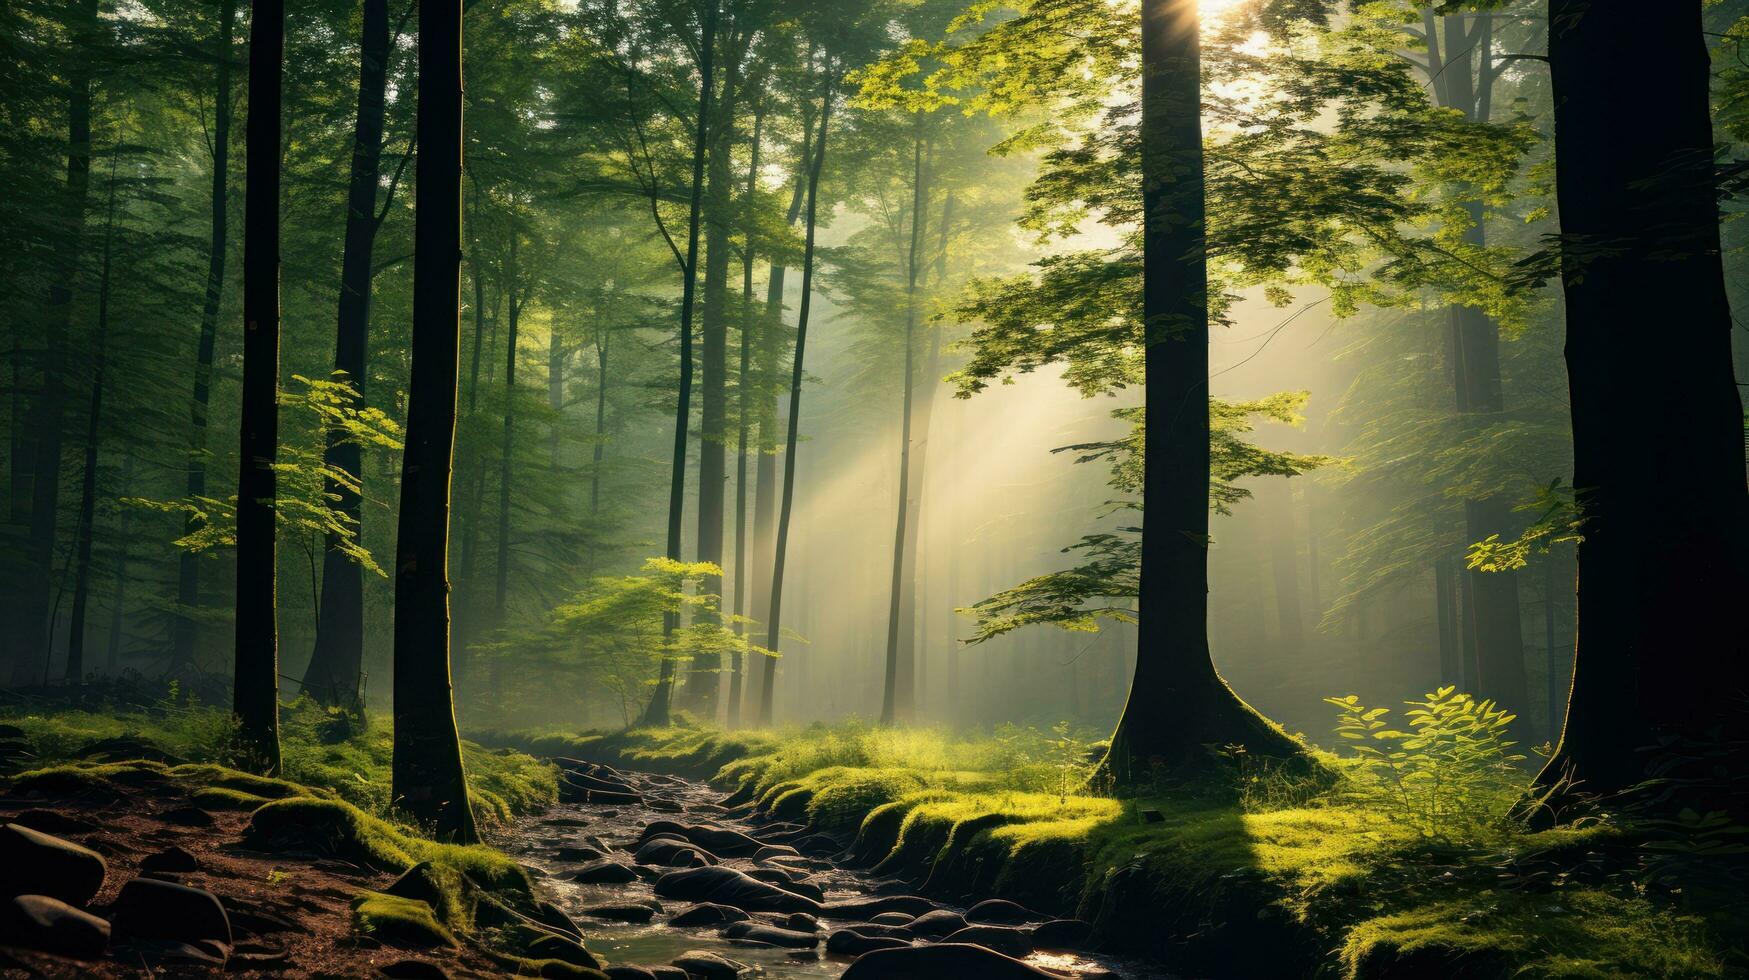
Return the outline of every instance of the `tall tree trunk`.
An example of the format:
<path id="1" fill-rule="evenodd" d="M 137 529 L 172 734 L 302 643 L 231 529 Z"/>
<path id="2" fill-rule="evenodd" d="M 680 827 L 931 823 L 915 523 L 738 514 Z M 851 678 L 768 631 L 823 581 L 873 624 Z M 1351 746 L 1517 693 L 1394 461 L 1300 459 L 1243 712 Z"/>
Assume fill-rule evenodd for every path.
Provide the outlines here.
<path id="1" fill-rule="evenodd" d="M 749 610 L 758 611 L 769 608 L 770 565 L 775 547 L 775 503 L 778 492 L 777 461 L 780 428 L 778 402 L 783 336 L 783 311 L 787 268 L 774 261 L 769 267 L 759 361 L 759 451 L 756 463 L 753 533 L 753 553 L 749 563 Z M 794 226 L 801 214 L 813 156 L 813 122 L 810 107 L 803 106 L 803 139 L 786 220 L 786 227 Z M 749 662 L 746 696 L 750 700 L 757 698 L 763 684 L 763 672 L 771 666 L 770 657 L 760 656 Z"/>
<path id="2" fill-rule="evenodd" d="M 704 187 L 704 169 L 713 91 L 715 37 L 720 3 L 712 0 L 702 27 L 700 49 L 700 91 L 694 138 L 687 250 L 685 258 L 680 321 L 680 374 L 677 395 L 668 514 L 666 557 L 680 561 L 685 495 L 685 477 L 693 368 L 693 319 L 696 291 L 700 227 Z M 662 662 L 656 689 L 643 717 L 643 724 L 658 726 L 669 723 L 675 661 L 665 655 Z M 664 614 L 664 638 L 666 646 L 679 624 L 678 609 Z"/>
<path id="3" fill-rule="evenodd" d="M 13 667 L 13 683 L 47 682 L 47 660 L 52 648 L 52 580 L 58 525 L 66 391 L 67 341 L 72 329 L 74 288 L 83 246 L 85 213 L 89 191 L 93 60 L 77 53 L 68 65 L 67 150 L 65 192 L 60 215 L 61 229 L 53 250 L 53 276 L 48 293 L 42 356 L 42 388 L 30 421 L 33 446 L 31 499 L 25 555 L 26 576 L 19 589 L 19 621 L 10 626 L 22 636 Z M 98 43 L 99 17 L 97 0 L 79 0 L 73 50 L 87 52 Z"/>
<path id="4" fill-rule="evenodd" d="M 915 379 L 914 365 L 916 314 L 916 295 L 919 270 L 919 253 L 926 215 L 928 189 L 925 182 L 924 141 L 919 133 L 913 140 L 913 190 L 909 247 L 906 259 L 906 301 L 901 418 L 901 444 L 895 532 L 892 558 L 884 688 L 880 721 L 884 726 L 912 720 L 915 700 L 915 662 L 901 663 L 902 648 L 907 648 L 914 659 L 914 644 L 901 642 L 901 625 L 914 627 L 914 623 L 902 624 L 903 593 L 908 582 L 906 544 L 912 540 L 908 525 L 912 521 L 911 504 L 912 413 Z"/>
<path id="5" fill-rule="evenodd" d="M 1740 608 L 1749 585 L 1749 492 L 1745 488 L 1742 403 L 1733 377 L 1730 342 L 1732 323 L 1723 283 L 1709 103 L 1709 60 L 1698 4 L 1617 5 L 1550 0 L 1548 50 L 1555 105 L 1557 192 L 1561 220 L 1575 482 L 1586 518 L 1578 555 L 1576 668 L 1562 739 L 1540 778 L 1544 786 L 1570 773 L 1586 794 L 1609 794 L 1640 783 L 1655 755 L 1643 750 L 1675 736 L 1742 749 L 1749 724 L 1743 705 L 1749 666 Z M 1703 767 L 1740 765 L 1702 752 Z M 1672 475 L 1681 476 L 1680 502 L 1672 503 Z"/>
<path id="6" fill-rule="evenodd" d="M 106 367 L 116 195 L 116 162 L 119 146 L 112 150 L 105 231 L 102 253 L 93 359 L 93 377 L 88 411 L 78 523 L 74 592 L 70 623 L 65 681 L 73 686 L 82 683 L 85 673 L 85 627 L 90 588 L 92 547 L 94 530 L 99 441 Z"/>
<path id="7" fill-rule="evenodd" d="M 1200 91 L 1200 42 L 1196 0 L 1145 0 L 1142 17 L 1142 130 L 1145 360 L 1145 472 L 1137 663 L 1129 696 L 1104 765 L 1120 787 L 1148 782 L 1157 767 L 1194 769 L 1210 764 L 1207 744 L 1241 745 L 1254 754 L 1297 755 L 1299 746 L 1237 697 L 1213 668 L 1207 636 L 1209 495 L 1208 316 Z"/>
<path id="8" fill-rule="evenodd" d="M 372 284 L 370 271 L 377 225 L 376 205 L 383 137 L 386 75 L 389 41 L 388 0 L 364 0 L 360 52 L 359 90 L 345 232 L 334 363 L 336 373 L 354 386 L 355 404 L 363 406 Z M 358 707 L 364 643 L 363 570 L 342 549 L 340 535 L 329 534 L 325 546 L 315 646 L 301 686 L 321 704 Z M 341 430 L 332 429 L 326 435 L 325 464 L 348 475 L 354 485 L 362 482 L 361 446 Z M 362 537 L 361 495 L 347 482 L 328 481 L 325 491 L 336 499 L 335 507 Z"/>
<path id="9" fill-rule="evenodd" d="M 119 548 L 115 564 L 112 605 L 106 642 L 105 673 L 112 677 L 117 675 L 120 661 L 130 559 L 132 508 L 123 507 L 117 536 Z M 134 459 L 132 453 L 124 453 L 123 466 L 120 483 L 124 491 L 133 487 Z"/>
<path id="10" fill-rule="evenodd" d="M 1517 573 L 1466 570 L 1469 600 L 1467 614 L 1474 645 L 1475 675 L 1469 691 L 1518 711 L 1528 705 Z M 1434 98 L 1439 105 L 1459 110 L 1470 120 L 1484 123 L 1489 120 L 1493 84 L 1492 17 L 1487 13 L 1435 17 L 1429 8 L 1424 17 Z M 1504 412 L 1498 326 L 1482 309 L 1454 304 L 1448 308 L 1448 356 L 1457 412 L 1483 422 Z M 1464 501 L 1466 541 L 1477 541 L 1509 531 L 1512 503 L 1501 496 Z M 1469 223 L 1464 232 L 1465 243 L 1481 249 L 1487 240 L 1481 201 L 1464 203 Z"/>
<path id="11" fill-rule="evenodd" d="M 704 274 L 701 316 L 701 425 L 699 449 L 699 496 L 696 551 L 698 560 L 722 566 L 723 551 L 726 474 L 728 292 L 729 243 L 732 220 L 732 153 L 738 80 L 738 56 L 726 60 L 722 90 L 713 111 L 714 125 L 709 138 Z M 684 703 L 707 721 L 715 721 L 722 679 L 720 658 L 715 652 L 698 652 L 684 684 Z M 721 596 L 724 587 L 721 576 L 706 576 L 701 583 L 703 593 Z M 707 610 L 700 610 L 699 617 L 711 622 L 720 617 Z"/>
<path id="12" fill-rule="evenodd" d="M 206 482 L 209 407 L 217 328 L 222 305 L 228 244 L 228 165 L 231 124 L 232 69 L 237 0 L 221 0 L 212 139 L 212 176 L 210 200 L 209 258 L 198 344 L 190 419 L 191 440 L 185 489 L 190 499 L 207 495 Z M 201 602 L 199 556 L 184 550 L 178 560 L 177 612 L 172 625 L 172 669 L 192 664 L 200 627 L 193 611 Z M 192 517 L 185 531 L 196 530 Z"/>
<path id="13" fill-rule="evenodd" d="M 752 389 L 753 273 L 755 261 L 755 239 L 753 223 L 743 220 L 745 241 L 742 253 L 742 287 L 739 317 L 740 350 L 737 377 L 737 466 L 736 473 L 733 631 L 738 643 L 732 654 L 726 722 L 731 729 L 740 727 L 743 691 L 744 653 L 741 645 L 745 632 L 743 620 L 747 609 L 747 553 L 746 528 L 748 449 Z M 743 210 L 743 219 L 757 190 L 765 106 L 761 99 L 756 108 Z"/>
<path id="14" fill-rule="evenodd" d="M 420 0 L 418 56 L 416 199 L 412 356 L 395 566 L 392 801 L 415 819 L 433 826 L 441 839 L 471 844 L 478 839 L 463 770 L 450 677 L 450 625 L 447 562 L 450 487 L 455 433 L 460 330 L 459 314 L 462 148 L 462 0 Z"/>
<path id="15" fill-rule="evenodd" d="M 233 709 L 251 766 L 272 775 L 279 771 L 276 582 L 276 472 L 278 416 L 277 393 L 280 328 L 279 285 L 281 94 L 285 17 L 283 0 L 253 0 L 250 38 L 249 109 L 246 125 L 243 382 L 240 428 L 236 547 L 237 565 Z"/>
<path id="16" fill-rule="evenodd" d="M 517 267 L 518 233 L 512 225 L 509 251 L 506 366 L 504 385 L 505 400 L 500 461 L 493 619 L 493 626 L 503 628 L 508 594 L 510 559 L 510 503 L 512 492 L 514 453 L 517 351 L 520 313 L 526 298 L 516 289 L 519 272 Z"/>
<path id="17" fill-rule="evenodd" d="M 822 100 L 820 119 L 814 155 L 808 177 L 802 283 L 790 388 L 783 478 L 773 559 L 766 647 L 775 656 L 781 653 L 781 608 L 785 562 L 793 504 L 800 405 L 804 372 L 804 357 L 811 297 L 817 223 L 818 186 L 826 152 L 828 128 L 834 94 L 833 79 L 828 75 Z M 762 672 L 758 724 L 768 726 L 772 723 L 776 664 L 768 662 Z"/>
<path id="18" fill-rule="evenodd" d="M 606 394 L 609 375 L 609 336 L 606 330 L 598 324 L 595 333 L 597 360 L 596 408 L 594 426 L 594 439 L 590 485 L 590 511 L 592 516 L 598 514 L 600 495 L 602 469 L 605 456 L 605 428 L 607 399 Z"/>
<path id="19" fill-rule="evenodd" d="M 481 255 L 481 242 L 476 236 L 468 260 L 474 295 L 474 327 L 465 419 L 472 420 L 477 412 L 483 350 L 495 343 L 497 303 L 494 299 L 492 340 L 488 342 L 485 329 L 485 262 Z M 462 527 L 461 557 L 456 582 L 472 584 L 479 522 L 483 501 L 485 469 L 483 462 L 474 463 L 463 506 L 456 516 Z M 462 601 L 455 604 L 452 668 L 455 681 L 459 683 L 466 675 L 470 660 L 468 653 L 476 618 L 476 604 L 470 601 Z M 472 207 L 472 217 L 475 224 L 479 223 L 477 184 Z M 471 593 L 464 589 L 463 593 L 471 599 Z"/>

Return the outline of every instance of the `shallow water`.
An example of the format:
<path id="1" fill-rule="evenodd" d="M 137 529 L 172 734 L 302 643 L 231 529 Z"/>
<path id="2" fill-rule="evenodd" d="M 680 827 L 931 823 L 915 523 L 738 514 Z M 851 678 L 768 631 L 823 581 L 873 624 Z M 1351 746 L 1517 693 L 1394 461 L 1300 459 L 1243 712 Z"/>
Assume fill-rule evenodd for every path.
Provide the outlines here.
<path id="1" fill-rule="evenodd" d="M 671 899 L 659 900 L 664 908 L 649 925 L 607 921 L 586 916 L 583 909 L 610 903 L 632 903 L 654 898 L 653 885 L 642 881 L 612 885 L 579 884 L 568 880 L 570 873 L 588 862 L 559 860 L 555 852 L 562 846 L 585 844 L 593 836 L 614 848 L 618 859 L 630 858 L 620 851 L 634 844 L 644 826 L 659 818 L 694 823 L 709 822 L 760 838 L 760 824 L 727 816 L 715 803 L 720 794 L 695 780 L 655 786 L 648 775 L 620 770 L 642 788 L 682 805 L 683 813 L 660 812 L 638 805 L 561 804 L 494 839 L 493 843 L 533 870 L 547 896 L 576 920 L 591 951 L 612 964 L 664 964 L 690 950 L 707 950 L 749 966 L 752 976 L 767 978 L 838 978 L 848 966 L 852 958 L 824 953 L 824 948 L 800 951 L 742 943 L 718 937 L 718 927 L 672 928 L 662 923 L 691 904 Z M 1169 974 L 1144 964 L 1115 958 L 1057 952 L 1038 952 L 1026 960 L 1068 978 L 1120 976 L 1129 980 L 1173 980 Z M 871 894 L 878 884 L 874 877 L 818 859 L 804 859 L 815 883 L 825 889 L 828 902 Z M 745 870 L 757 866 L 750 859 L 722 859 L 721 864 Z M 585 821 L 585 826 L 569 826 L 565 821 Z M 943 904 L 962 913 L 965 908 Z"/>

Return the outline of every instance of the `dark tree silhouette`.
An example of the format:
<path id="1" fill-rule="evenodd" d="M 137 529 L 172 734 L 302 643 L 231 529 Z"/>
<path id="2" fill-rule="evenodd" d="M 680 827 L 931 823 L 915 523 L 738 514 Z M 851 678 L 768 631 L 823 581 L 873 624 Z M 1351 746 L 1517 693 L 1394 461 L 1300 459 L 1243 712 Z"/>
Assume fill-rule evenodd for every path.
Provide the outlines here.
<path id="1" fill-rule="evenodd" d="M 450 675 L 450 617 L 447 548 L 459 370 L 462 147 L 462 0 L 421 0 L 418 42 L 418 93 L 412 360 L 395 562 L 395 603 L 392 798 L 396 805 L 450 841 L 472 842 L 478 839 L 463 770 Z"/>

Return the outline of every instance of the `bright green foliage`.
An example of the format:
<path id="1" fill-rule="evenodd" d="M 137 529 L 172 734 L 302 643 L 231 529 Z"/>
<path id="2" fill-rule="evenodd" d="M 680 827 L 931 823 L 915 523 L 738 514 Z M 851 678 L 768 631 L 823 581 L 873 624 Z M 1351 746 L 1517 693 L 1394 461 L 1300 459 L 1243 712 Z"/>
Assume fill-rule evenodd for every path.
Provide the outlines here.
<path id="1" fill-rule="evenodd" d="M 1345 741 L 1358 763 L 1345 772 L 1351 791 L 1364 803 L 1386 809 L 1397 823 L 1432 838 L 1467 840 L 1497 829 L 1525 785 L 1524 755 L 1513 752 L 1508 727 L 1517 716 L 1497 707 L 1492 701 L 1478 701 L 1447 686 L 1409 703 L 1407 731 L 1392 727 L 1387 719 L 1390 708 L 1366 708 L 1355 695 L 1325 700 L 1340 710 L 1336 734 Z"/>
<path id="2" fill-rule="evenodd" d="M 359 403 L 355 386 L 337 374 L 332 380 L 315 380 L 294 374 L 299 389 L 280 393 L 282 435 L 278 460 L 273 466 L 278 478 L 274 509 L 281 535 L 318 555 L 328 540 L 352 560 L 382 578 L 388 576 L 361 542 L 357 520 L 338 508 L 339 496 L 330 486 L 362 494 L 361 482 L 341 467 L 329 464 L 325 457 L 326 433 L 334 433 L 343 441 L 378 450 L 397 451 L 401 448 L 401 427 L 382 410 Z M 199 554 L 235 547 L 236 496 L 223 499 L 201 496 L 172 501 L 129 498 L 123 502 L 157 511 L 184 515 L 193 528 L 172 543 L 178 548 Z"/>

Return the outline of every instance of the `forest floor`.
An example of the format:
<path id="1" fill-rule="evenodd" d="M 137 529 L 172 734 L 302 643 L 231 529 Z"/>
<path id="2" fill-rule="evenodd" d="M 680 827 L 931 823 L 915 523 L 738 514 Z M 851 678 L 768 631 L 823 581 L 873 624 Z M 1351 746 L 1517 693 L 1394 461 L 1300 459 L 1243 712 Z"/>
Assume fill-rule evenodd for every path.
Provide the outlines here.
<path id="1" fill-rule="evenodd" d="M 1095 948 L 1151 958 L 1176 972 L 1199 976 L 1717 977 L 1749 974 L 1742 858 L 1712 848 L 1696 828 L 1633 822 L 1616 813 L 1540 831 L 1478 813 L 1419 830 L 1384 802 L 1262 777 L 1223 786 L 1176 787 L 1136 800 L 1083 795 L 1069 759 L 1016 753 L 998 740 L 964 740 L 945 733 L 817 726 L 803 731 L 731 733 L 691 726 L 613 734 L 495 736 L 525 751 L 706 778 L 761 815 L 855 840 L 842 860 L 910 882 L 921 895 L 963 901 L 992 897 L 1093 923 Z M 1497 801 L 1459 800 L 1460 806 L 1493 807 Z"/>

